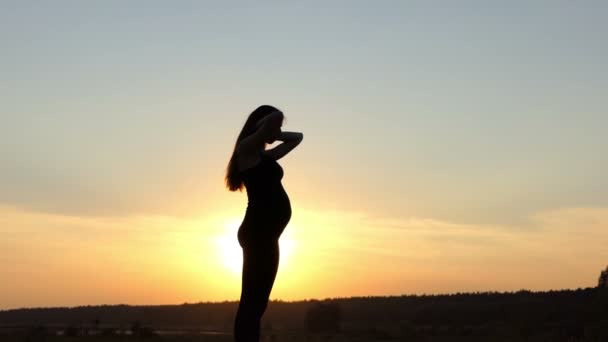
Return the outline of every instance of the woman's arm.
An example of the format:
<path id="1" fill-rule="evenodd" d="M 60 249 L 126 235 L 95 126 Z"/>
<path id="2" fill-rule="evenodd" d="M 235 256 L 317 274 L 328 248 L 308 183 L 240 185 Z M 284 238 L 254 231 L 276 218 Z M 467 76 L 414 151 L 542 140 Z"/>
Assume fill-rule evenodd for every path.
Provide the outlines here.
<path id="1" fill-rule="evenodd" d="M 284 142 L 271 149 L 266 150 L 264 153 L 274 159 L 277 160 L 283 157 L 301 143 L 303 139 L 303 133 L 298 132 L 294 132 L 282 131 L 276 139 Z"/>
<path id="2" fill-rule="evenodd" d="M 296 132 L 282 131 L 278 137 L 276 139 L 284 142 L 293 141 L 299 140 L 301 142 L 303 139 L 303 134 L 299 132 Z"/>

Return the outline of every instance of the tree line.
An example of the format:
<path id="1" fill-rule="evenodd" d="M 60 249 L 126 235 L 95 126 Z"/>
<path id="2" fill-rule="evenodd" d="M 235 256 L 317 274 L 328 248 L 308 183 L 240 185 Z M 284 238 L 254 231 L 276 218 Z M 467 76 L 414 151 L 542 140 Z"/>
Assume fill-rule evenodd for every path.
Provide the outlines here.
<path id="1" fill-rule="evenodd" d="M 431 295 L 376 296 L 297 301 L 271 301 L 264 317 L 263 329 L 267 331 L 303 331 L 315 333 L 338 333 L 377 334 L 389 336 L 417 336 L 421 334 L 471 334 L 533 336 L 549 332 L 577 336 L 588 334 L 608 337 L 608 288 L 597 288 L 535 292 L 524 290 L 513 292 L 484 292 Z M 120 305 L 109 305 L 49 308 L 27 308 L 0 311 L 0 327 L 57 325 L 80 326 L 93 323 L 103 326 L 124 326 L 137 322 L 155 329 L 193 329 L 231 332 L 238 302 L 214 302 L 186 303 L 179 305 L 150 305 L 142 306 Z"/>

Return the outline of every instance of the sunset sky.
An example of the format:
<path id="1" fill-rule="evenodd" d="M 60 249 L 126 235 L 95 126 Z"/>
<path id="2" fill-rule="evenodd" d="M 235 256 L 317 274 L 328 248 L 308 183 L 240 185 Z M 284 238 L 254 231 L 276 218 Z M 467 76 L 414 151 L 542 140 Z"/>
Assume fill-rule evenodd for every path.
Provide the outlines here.
<path id="1" fill-rule="evenodd" d="M 241 251 L 235 235 L 247 205 L 246 192 L 229 192 L 224 185 L 224 172 L 238 134 L 248 114 L 260 104 L 273 104 L 286 114 L 283 130 L 303 132 L 304 142 L 279 162 L 285 171 L 283 184 L 290 197 L 294 214 L 281 239 L 281 263 L 271 299 L 292 300 L 346 296 L 561 289 L 595 286 L 601 270 L 608 264 L 608 43 L 608 1 L 286 1 L 212 3 L 201 1 L 6 1 L 0 5 L 0 308 L 110 304 L 173 304 L 239 299 Z"/>

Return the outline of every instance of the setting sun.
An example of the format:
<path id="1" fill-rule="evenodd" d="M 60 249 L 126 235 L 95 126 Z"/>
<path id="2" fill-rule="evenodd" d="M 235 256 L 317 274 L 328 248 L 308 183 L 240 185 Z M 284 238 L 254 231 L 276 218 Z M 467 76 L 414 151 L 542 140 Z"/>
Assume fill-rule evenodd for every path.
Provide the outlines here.
<path id="1" fill-rule="evenodd" d="M 242 251 L 237 239 L 237 235 L 238 229 L 241 223 L 241 219 L 234 218 L 225 222 L 223 233 L 215 237 L 213 241 L 216 248 L 216 254 L 219 262 L 223 265 L 225 269 L 234 274 L 240 274 L 242 271 L 242 264 L 243 260 Z M 286 230 L 279 240 L 280 248 L 280 267 L 284 267 L 292 254 L 294 249 L 294 242 L 290 235 L 291 235 L 287 229 Z"/>

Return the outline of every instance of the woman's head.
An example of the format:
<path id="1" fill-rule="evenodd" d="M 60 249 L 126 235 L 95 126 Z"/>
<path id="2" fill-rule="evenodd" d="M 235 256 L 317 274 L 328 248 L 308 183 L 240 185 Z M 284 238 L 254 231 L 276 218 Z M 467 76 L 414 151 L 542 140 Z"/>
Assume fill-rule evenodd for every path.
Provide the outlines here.
<path id="1" fill-rule="evenodd" d="M 276 111 L 282 112 L 271 105 L 261 105 L 251 112 L 246 121 L 237 138 L 226 172 L 225 180 L 227 188 L 231 191 L 235 191 L 237 190 L 242 191 L 243 181 L 238 170 L 236 160 L 236 151 L 239 144 L 243 139 L 252 134 L 260 127 L 263 122 L 263 119 Z M 280 126 L 275 133 L 266 143 L 273 143 L 280 133 Z"/>
<path id="2" fill-rule="evenodd" d="M 275 111 L 282 112 L 275 107 L 268 105 L 262 105 L 257 108 L 250 114 L 245 123 L 237 139 L 237 146 L 241 140 L 250 135 L 254 133 L 263 123 L 265 118 L 266 118 Z"/>

